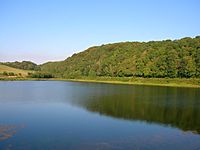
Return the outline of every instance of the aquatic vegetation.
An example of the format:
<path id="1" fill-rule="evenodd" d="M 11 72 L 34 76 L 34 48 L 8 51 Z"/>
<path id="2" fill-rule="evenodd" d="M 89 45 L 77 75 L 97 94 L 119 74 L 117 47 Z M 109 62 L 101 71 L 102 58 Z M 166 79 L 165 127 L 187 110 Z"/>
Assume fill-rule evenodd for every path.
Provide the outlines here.
<path id="1" fill-rule="evenodd" d="M 24 125 L 16 126 L 18 125 L 4 125 L 0 124 L 0 142 L 8 139 L 14 136 L 20 128 L 24 128 Z"/>

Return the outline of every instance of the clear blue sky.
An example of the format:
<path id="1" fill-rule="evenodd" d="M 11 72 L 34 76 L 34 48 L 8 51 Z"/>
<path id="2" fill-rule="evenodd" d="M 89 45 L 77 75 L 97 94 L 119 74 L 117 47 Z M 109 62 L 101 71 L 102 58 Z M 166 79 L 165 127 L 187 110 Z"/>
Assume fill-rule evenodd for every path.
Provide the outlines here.
<path id="1" fill-rule="evenodd" d="M 123 41 L 144 41 L 170 39 L 178 39 L 184 37 L 194 37 L 200 34 L 200 0 L 0 0 L 0 61 L 30 60 L 39 63 L 56 60 L 62 60 L 76 52 L 79 52 L 91 46 Z"/>

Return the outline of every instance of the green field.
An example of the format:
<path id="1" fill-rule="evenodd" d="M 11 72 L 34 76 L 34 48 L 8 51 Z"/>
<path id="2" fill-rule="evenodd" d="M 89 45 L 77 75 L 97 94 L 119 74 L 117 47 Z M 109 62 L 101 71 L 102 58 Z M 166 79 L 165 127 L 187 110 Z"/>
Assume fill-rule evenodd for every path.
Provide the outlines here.
<path id="1" fill-rule="evenodd" d="M 7 65 L 1 65 L 0 63 L 0 73 L 1 75 L 0 76 L 3 77 L 4 77 L 3 73 L 5 72 L 10 73 L 14 73 L 15 75 L 11 77 L 15 77 L 20 75 L 21 77 L 25 77 L 29 74 L 27 73 L 33 73 L 34 71 L 25 70 L 19 69 L 14 68 L 6 66 Z M 6 76 L 9 77 L 9 76 L 10 75 Z"/>

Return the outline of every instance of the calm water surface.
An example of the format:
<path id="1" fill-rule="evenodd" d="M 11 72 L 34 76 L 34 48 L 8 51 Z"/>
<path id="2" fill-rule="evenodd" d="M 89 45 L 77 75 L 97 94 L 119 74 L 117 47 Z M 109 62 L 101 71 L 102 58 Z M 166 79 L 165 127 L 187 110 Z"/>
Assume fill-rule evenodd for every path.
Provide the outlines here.
<path id="1" fill-rule="evenodd" d="M 200 150 L 200 89 L 186 88 L 179 88 L 144 86 L 119 85 L 87 83 L 52 81 L 14 81 L 10 82 L 0 82 L 0 149 L 5 150 L 9 149 L 14 150 L 35 150 L 39 149 L 48 150 L 52 150 L 56 149 L 63 150 L 113 150 L 179 150 Z"/>

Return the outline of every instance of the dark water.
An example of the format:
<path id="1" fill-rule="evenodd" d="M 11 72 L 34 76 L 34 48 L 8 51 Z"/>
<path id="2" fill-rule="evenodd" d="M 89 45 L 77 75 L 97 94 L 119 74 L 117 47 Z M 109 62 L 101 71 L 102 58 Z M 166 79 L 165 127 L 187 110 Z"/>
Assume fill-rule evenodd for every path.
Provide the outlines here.
<path id="1" fill-rule="evenodd" d="M 99 149 L 108 150 L 112 149 L 121 150 L 200 150 L 200 89 L 159 87 L 103 84 L 53 81 L 14 81 L 10 82 L 0 82 L 0 149 L 23 150 L 33 149 L 52 150 L 56 149 L 63 150 L 92 150 Z"/>

